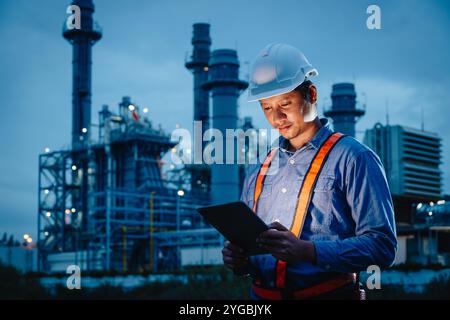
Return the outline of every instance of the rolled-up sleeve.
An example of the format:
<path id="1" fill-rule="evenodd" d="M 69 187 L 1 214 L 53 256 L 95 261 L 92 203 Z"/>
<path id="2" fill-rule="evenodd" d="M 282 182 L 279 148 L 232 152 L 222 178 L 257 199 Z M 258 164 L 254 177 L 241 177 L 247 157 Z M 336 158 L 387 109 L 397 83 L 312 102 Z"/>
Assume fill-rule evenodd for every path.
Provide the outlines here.
<path id="1" fill-rule="evenodd" d="M 394 263 L 397 246 L 393 204 L 387 181 L 382 164 L 377 155 L 370 150 L 364 150 L 347 167 L 345 176 L 346 184 L 345 190 L 347 202 L 351 210 L 351 214 L 355 224 L 355 236 L 339 240 L 326 240 L 314 241 L 316 253 L 316 264 L 330 271 L 341 272 L 356 272 L 364 270 L 371 265 L 377 265 L 382 269 L 390 266 Z"/>

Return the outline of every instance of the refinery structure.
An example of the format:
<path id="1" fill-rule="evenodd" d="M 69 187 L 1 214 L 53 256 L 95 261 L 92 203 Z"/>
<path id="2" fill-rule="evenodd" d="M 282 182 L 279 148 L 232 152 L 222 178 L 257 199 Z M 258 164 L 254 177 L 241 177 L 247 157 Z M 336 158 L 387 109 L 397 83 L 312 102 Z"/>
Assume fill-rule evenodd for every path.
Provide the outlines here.
<path id="1" fill-rule="evenodd" d="M 140 106 L 129 97 L 124 96 L 115 111 L 104 105 L 99 112 L 98 125 L 91 122 L 91 79 L 92 49 L 103 33 L 93 19 L 94 7 L 92 0 L 75 0 L 71 3 L 81 8 L 81 29 L 63 29 L 63 35 L 73 48 L 72 129 L 71 149 L 45 152 L 39 156 L 38 235 L 38 270 L 46 272 L 62 272 L 71 264 L 79 265 L 85 271 L 96 270 L 132 272 L 153 272 L 174 270 L 184 266 L 218 264 L 222 262 L 221 252 L 223 240 L 219 233 L 204 223 L 196 209 L 201 206 L 238 200 L 245 172 L 245 165 L 192 164 L 164 167 L 164 155 L 180 152 L 181 146 L 160 127 L 156 127 L 146 116 L 147 109 Z M 449 265 L 450 248 L 441 242 L 448 242 L 450 231 L 450 204 L 443 199 L 441 170 L 441 139 L 435 134 L 398 126 L 376 124 L 374 128 L 366 131 L 364 142 L 378 154 L 383 162 L 393 194 L 400 244 L 399 263 L 418 261 L 415 257 L 426 256 L 432 261 L 440 260 Z M 238 98 L 249 83 L 240 79 L 238 54 L 235 50 L 225 49 L 211 50 L 210 24 L 196 22 L 193 26 L 191 53 L 184 66 L 193 76 L 193 121 L 202 121 L 202 132 L 191 131 L 196 135 L 203 135 L 209 129 L 253 129 L 251 118 L 240 119 L 238 113 Z M 354 83 L 338 83 L 333 85 L 331 106 L 324 108 L 324 115 L 331 118 L 336 131 L 355 136 L 355 123 L 366 113 L 366 105 L 358 103 Z M 202 141 L 188 152 L 194 154 L 205 146 Z M 249 152 L 246 144 L 243 152 Z"/>
<path id="2" fill-rule="evenodd" d="M 87 270 L 147 271 L 172 270 L 185 265 L 213 264 L 221 261 L 220 252 L 223 240 L 215 230 L 205 225 L 195 208 L 216 202 L 238 200 L 244 168 L 237 165 L 213 166 L 190 164 L 163 174 L 162 157 L 169 152 L 177 152 L 177 144 L 160 128 L 155 128 L 145 115 L 147 111 L 133 102 L 130 97 L 123 97 L 116 112 L 104 105 L 99 113 L 99 124 L 91 123 L 91 80 L 92 46 L 103 37 L 101 30 L 93 19 L 94 7 L 92 0 L 74 0 L 72 4 L 81 7 L 81 29 L 63 29 L 63 36 L 73 47 L 72 130 L 72 149 L 42 153 L 39 157 L 38 260 L 38 271 L 64 271 L 68 264 L 76 264 Z M 211 50 L 211 39 L 209 33 L 210 24 L 198 23 L 193 25 L 192 54 L 184 66 L 193 73 L 194 91 L 194 120 L 203 122 L 203 131 L 207 130 L 211 121 L 217 129 L 245 127 L 252 128 L 251 119 L 239 120 L 237 110 L 238 97 L 247 86 L 247 82 L 239 79 L 239 63 L 236 51 L 229 49 Z M 211 97 L 213 114 L 209 114 Z M 99 135 L 92 136 L 94 126 Z"/>

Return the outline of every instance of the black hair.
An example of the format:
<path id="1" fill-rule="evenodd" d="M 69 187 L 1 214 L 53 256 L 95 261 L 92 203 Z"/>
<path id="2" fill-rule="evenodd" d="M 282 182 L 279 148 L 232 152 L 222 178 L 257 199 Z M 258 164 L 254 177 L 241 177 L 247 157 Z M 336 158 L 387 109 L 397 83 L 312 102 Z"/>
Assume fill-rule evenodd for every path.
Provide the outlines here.
<path id="1" fill-rule="evenodd" d="M 313 82 L 309 80 L 305 80 L 305 81 L 295 88 L 294 91 L 296 91 L 300 93 L 300 94 L 306 101 L 311 102 L 310 97 L 310 92 L 309 88 L 313 83 Z"/>

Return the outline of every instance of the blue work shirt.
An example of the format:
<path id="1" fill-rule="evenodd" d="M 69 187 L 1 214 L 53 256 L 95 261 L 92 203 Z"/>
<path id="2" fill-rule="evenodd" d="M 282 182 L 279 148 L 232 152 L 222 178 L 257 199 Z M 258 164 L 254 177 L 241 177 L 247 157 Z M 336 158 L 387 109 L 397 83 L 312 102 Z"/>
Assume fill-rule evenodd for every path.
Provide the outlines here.
<path id="1" fill-rule="evenodd" d="M 367 147 L 352 137 L 346 136 L 339 141 L 330 152 L 316 183 L 300 238 L 314 243 L 316 254 L 316 263 L 302 262 L 288 265 L 286 275 L 286 288 L 294 290 L 305 288 L 327 280 L 339 274 L 363 271 L 370 265 L 377 265 L 381 268 L 390 266 L 394 262 L 397 247 L 396 232 L 392 200 L 382 164 L 377 155 Z M 326 118 L 320 119 L 322 126 L 312 139 L 305 145 L 294 152 L 288 150 L 289 142 L 281 136 L 271 146 L 279 149 L 270 167 L 277 168 L 276 174 L 270 174 L 266 176 L 257 206 L 257 214 L 267 225 L 277 220 L 289 229 L 294 217 L 298 194 L 309 165 L 321 145 L 333 132 Z M 264 287 L 273 288 L 275 284 L 276 274 L 275 270 L 276 258 L 269 254 L 250 256 L 250 274 L 253 278 L 258 277 Z M 253 208 L 255 183 L 261 164 L 250 166 L 245 179 L 241 199 L 251 208 Z"/>

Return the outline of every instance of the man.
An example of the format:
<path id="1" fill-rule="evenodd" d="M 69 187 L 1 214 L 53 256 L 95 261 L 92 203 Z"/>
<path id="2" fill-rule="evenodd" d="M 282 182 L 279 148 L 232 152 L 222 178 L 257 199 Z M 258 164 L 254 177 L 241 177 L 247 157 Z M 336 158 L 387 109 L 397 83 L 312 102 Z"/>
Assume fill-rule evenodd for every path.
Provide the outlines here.
<path id="1" fill-rule="evenodd" d="M 249 101 L 258 100 L 267 120 L 281 134 L 263 164 L 249 170 L 245 180 L 241 198 L 271 228 L 259 236 L 258 244 L 269 253 L 250 257 L 242 249 L 227 241 L 222 251 L 224 263 L 238 273 L 248 274 L 254 279 L 251 294 L 254 299 L 306 299 L 327 298 L 347 299 L 361 298 L 356 275 L 371 265 L 377 265 L 381 268 L 388 267 L 394 262 L 397 245 L 393 206 L 383 167 L 377 155 L 367 147 L 353 138 L 332 131 L 326 118 L 318 119 L 316 106 L 317 100 L 317 89 L 309 79 L 318 74 L 301 52 L 292 46 L 281 44 L 272 44 L 262 50 L 253 65 L 249 90 Z M 274 174 L 269 173 L 274 168 Z"/>

